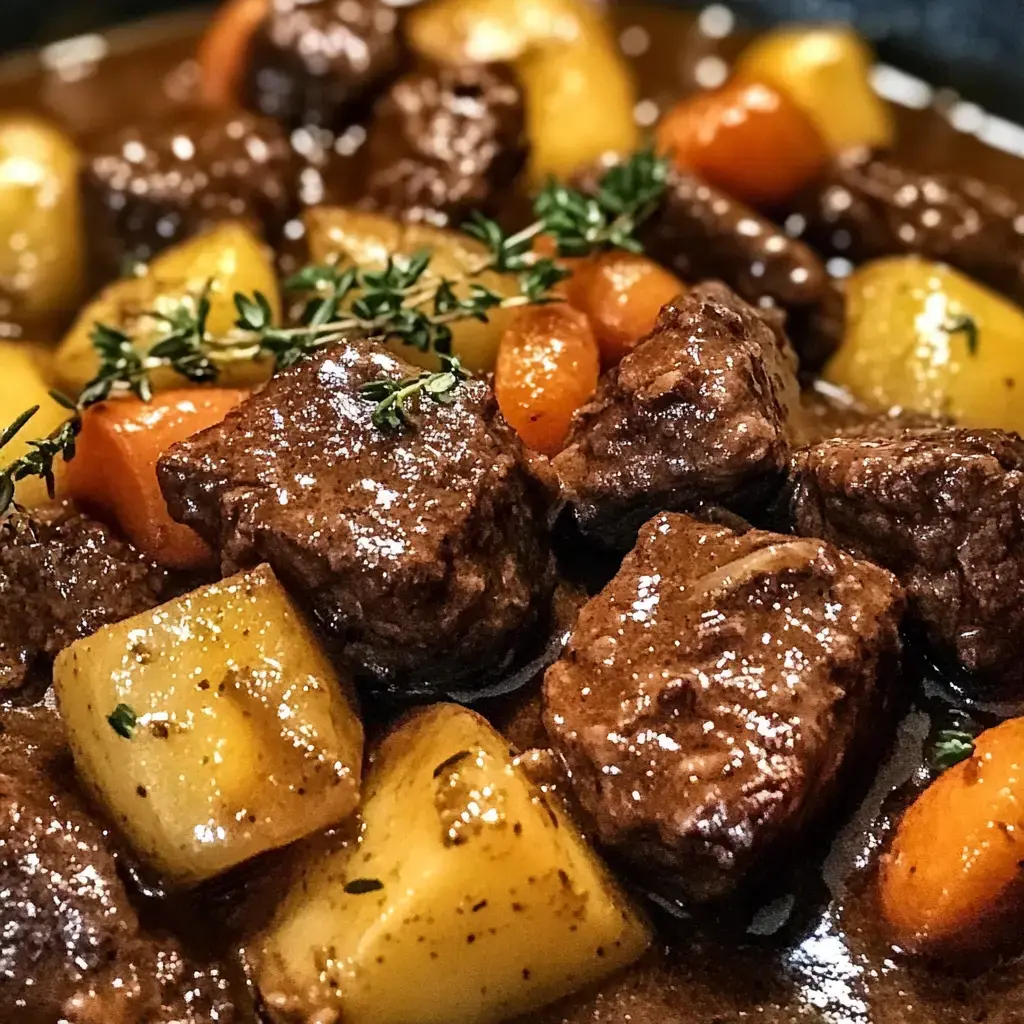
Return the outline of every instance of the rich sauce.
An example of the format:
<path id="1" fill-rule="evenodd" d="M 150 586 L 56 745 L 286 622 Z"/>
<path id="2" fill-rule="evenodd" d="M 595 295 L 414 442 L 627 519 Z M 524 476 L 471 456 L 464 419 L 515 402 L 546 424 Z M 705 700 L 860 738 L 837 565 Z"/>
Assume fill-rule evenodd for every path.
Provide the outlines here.
<path id="1" fill-rule="evenodd" d="M 899 810 L 929 778 L 922 754 L 931 725 L 949 714 L 950 703 L 943 687 L 931 686 L 927 705 L 908 711 L 892 737 L 889 756 L 874 780 L 866 780 L 832 831 L 810 837 L 804 862 L 778 865 L 778 886 L 757 906 L 731 910 L 729 920 L 697 921 L 676 908 L 654 907 L 666 945 L 605 987 L 531 1016 L 530 1024 L 715 1024 L 813 1022 L 832 1024 L 1006 1024 L 1024 1021 L 1024 960 L 954 970 L 904 954 L 890 945 L 881 931 L 872 886 L 878 854 Z M 112 124 L 155 118 L 167 106 L 190 99 L 197 74 L 191 57 L 208 13 L 200 10 L 50 48 L 0 64 L 1 106 L 47 114 L 82 141 Z M 646 127 L 679 95 L 723 81 L 730 59 L 746 42 L 727 9 L 716 4 L 697 15 L 662 7 L 619 4 L 613 10 L 622 49 L 634 65 L 642 89 L 636 117 Z M 896 105 L 899 156 L 920 170 L 964 170 L 1014 191 L 1022 166 L 1013 152 L 1024 136 L 950 95 L 932 95 L 926 86 L 889 69 L 884 72 L 885 93 L 910 105 Z M 161 909 L 160 898 L 145 899 L 146 913 L 203 936 L 205 927 Z M 963 128 L 1004 141 L 1006 152 L 986 145 Z M 536 722 L 526 709 L 516 726 L 536 736 Z M 335 151 L 350 152 L 357 147 L 343 142 Z"/>

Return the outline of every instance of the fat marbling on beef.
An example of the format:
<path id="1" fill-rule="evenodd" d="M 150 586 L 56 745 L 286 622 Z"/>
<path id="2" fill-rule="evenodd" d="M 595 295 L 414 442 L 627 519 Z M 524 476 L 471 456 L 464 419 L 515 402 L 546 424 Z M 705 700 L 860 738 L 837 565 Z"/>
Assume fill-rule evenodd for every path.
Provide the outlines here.
<path id="1" fill-rule="evenodd" d="M 1019 689 L 1024 680 L 1022 641 L 1024 634 L 1024 440 L 1000 431 L 941 428 L 909 429 L 895 435 L 830 439 L 794 453 L 788 509 L 791 526 L 800 534 L 823 537 L 857 555 L 887 567 L 901 580 L 908 593 L 909 611 L 925 636 L 934 658 L 948 670 L 999 686 Z"/>
<path id="2" fill-rule="evenodd" d="M 727 895 L 791 846 L 835 797 L 844 774 L 883 737 L 886 687 L 899 662 L 900 586 L 887 571 L 844 554 L 828 543 L 753 530 L 743 534 L 668 512 L 647 522 L 614 580 L 584 608 L 566 654 L 545 674 L 545 723 L 555 748 L 564 759 L 595 839 L 636 870 L 645 886 L 698 901 Z"/>
<path id="3" fill-rule="evenodd" d="M 59 718 L 53 711 L 41 707 L 30 712 L 8 709 L 0 719 L 0 1019 L 6 1024 L 226 1024 L 250 1024 L 254 1015 L 241 985 L 232 986 L 220 965 L 194 963 L 173 937 L 144 932 L 119 875 L 111 830 L 78 790 Z"/>
<path id="4" fill-rule="evenodd" d="M 794 356 L 784 333 L 722 284 L 702 284 L 663 308 L 653 332 L 601 379 L 595 396 L 574 417 L 566 447 L 552 462 L 582 532 L 611 547 L 628 549 L 641 523 L 659 510 L 693 510 L 705 504 L 723 505 L 741 514 L 762 504 L 782 481 L 794 437 L 799 398 Z"/>
<path id="5" fill-rule="evenodd" d="M 373 424 L 374 402 L 359 394 L 363 384 L 382 378 L 399 380 L 418 371 L 373 342 L 350 340 L 280 374 L 221 423 L 172 448 L 159 462 L 159 477 L 173 517 L 192 526 L 220 552 L 225 573 L 266 560 L 291 590 L 306 598 L 321 626 L 342 644 L 352 669 L 368 684 L 398 689 L 473 688 L 490 681 L 544 628 L 554 578 L 547 538 L 548 494 L 534 478 L 519 440 L 501 417 L 489 386 L 475 378 L 459 384 L 449 404 L 436 404 L 421 395 L 408 402 L 412 424 L 400 431 Z"/>
<path id="6" fill-rule="evenodd" d="M 114 536 L 106 527 L 64 506 L 44 512 L 11 514 L 0 525 L 0 693 L 21 688 L 40 670 L 45 671 L 61 649 L 105 626 L 155 607 L 168 597 L 171 588 L 166 572 L 149 564 L 125 542 Z"/>

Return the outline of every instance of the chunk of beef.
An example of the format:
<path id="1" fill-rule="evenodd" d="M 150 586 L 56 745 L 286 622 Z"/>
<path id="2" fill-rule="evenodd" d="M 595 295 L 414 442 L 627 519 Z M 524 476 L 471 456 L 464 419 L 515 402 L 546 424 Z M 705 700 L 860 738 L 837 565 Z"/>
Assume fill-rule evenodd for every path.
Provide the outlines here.
<path id="1" fill-rule="evenodd" d="M 789 314 L 791 335 L 804 369 L 813 370 L 822 366 L 841 341 L 842 298 L 829 279 L 821 259 L 806 244 L 792 238 L 765 217 L 724 192 L 687 173 L 674 170 L 669 173 L 667 192 L 660 209 L 640 229 L 646 252 L 679 274 L 685 282 L 713 278 L 722 280 L 748 302 L 761 307 L 776 306 Z"/>
<path id="2" fill-rule="evenodd" d="M 61 649 L 105 626 L 154 607 L 167 597 L 171 585 L 165 572 L 144 561 L 128 544 L 116 538 L 106 527 L 66 507 L 49 514 L 12 514 L 0 523 L 0 693 L 18 689 L 47 667 Z"/>
<path id="3" fill-rule="evenodd" d="M 8 709 L 0 720 L 0 947 L 0 1019 L 11 1024 L 236 1024 L 254 1019 L 237 997 L 222 967 L 192 963 L 175 938 L 144 933 L 118 872 L 110 831 L 77 789 L 61 726 L 56 713 L 42 708 L 27 712 Z"/>
<path id="4" fill-rule="evenodd" d="M 806 221 L 805 236 L 823 251 L 840 254 L 856 262 L 890 254 L 913 253 L 951 264 L 971 276 L 999 290 L 1017 302 L 1024 303 L 1024 206 L 994 185 L 956 173 L 922 174 L 891 159 L 858 148 L 841 156 L 798 206 Z"/>
<path id="5" fill-rule="evenodd" d="M 599 841 L 640 872 L 650 887 L 698 901 L 726 895 L 791 844 L 834 799 L 846 771 L 880 735 L 885 681 L 898 666 L 898 624 L 902 601 L 898 583 L 886 570 L 856 560 L 823 541 L 799 539 L 755 530 L 742 534 L 674 514 L 662 514 L 646 524 L 617 576 L 583 611 L 566 655 L 547 671 L 544 690 L 546 727 L 572 774 L 575 791 Z"/>
<path id="6" fill-rule="evenodd" d="M 421 394 L 409 403 L 414 425 L 398 431 L 373 425 L 374 402 L 359 394 L 364 383 L 384 377 L 395 381 L 417 371 L 373 342 L 355 341 L 341 344 L 283 373 L 219 424 L 172 448 L 161 460 L 158 473 L 173 516 L 197 529 L 220 553 L 226 571 L 266 560 L 294 591 L 305 595 L 324 629 L 342 642 L 355 673 L 372 684 L 408 689 L 482 685 L 533 638 L 530 631 L 545 617 L 553 580 L 546 530 L 547 496 L 532 477 L 521 444 L 499 414 L 491 389 L 479 379 L 460 383 L 450 404 L 436 404 Z"/>
<path id="7" fill-rule="evenodd" d="M 403 56 L 396 6 L 383 0 L 270 0 L 268 15 L 252 37 L 241 83 L 244 106 L 278 120 L 290 128 L 305 126 L 337 130 L 368 113 L 379 91 L 398 73 Z"/>
<path id="8" fill-rule="evenodd" d="M 502 65 L 469 65 L 416 70 L 400 78 L 376 107 L 367 138 L 366 157 L 369 163 L 365 205 L 409 220 L 461 224 L 474 209 L 491 214 L 524 165 L 527 150 L 523 95 L 511 71 Z"/>
<path id="9" fill-rule="evenodd" d="M 610 547 L 629 548 L 640 524 L 659 510 L 692 510 L 706 503 L 722 505 L 741 513 L 761 505 L 782 480 L 795 430 L 791 418 L 799 403 L 794 357 L 782 331 L 776 331 L 752 308 L 719 283 L 704 284 L 663 308 L 654 331 L 601 380 L 594 398 L 575 415 L 565 450 L 552 461 L 582 531 Z"/>
<path id="10" fill-rule="evenodd" d="M 1024 440 L 998 430 L 935 429 L 906 431 L 894 437 L 834 438 L 795 453 L 792 463 L 789 512 L 794 529 L 801 534 L 820 536 L 892 570 L 908 591 L 910 613 L 921 628 L 935 658 L 948 669 L 1010 688 L 1024 684 Z"/>
<path id="11" fill-rule="evenodd" d="M 218 222 L 231 219 L 249 220 L 266 231 L 269 239 L 276 240 L 296 205 L 297 166 L 286 135 L 273 120 L 242 112 L 179 109 L 160 121 L 129 125 L 100 136 L 92 143 L 82 175 L 82 193 L 91 272 L 96 285 L 120 276 L 131 263 L 147 261 L 159 251 Z"/>

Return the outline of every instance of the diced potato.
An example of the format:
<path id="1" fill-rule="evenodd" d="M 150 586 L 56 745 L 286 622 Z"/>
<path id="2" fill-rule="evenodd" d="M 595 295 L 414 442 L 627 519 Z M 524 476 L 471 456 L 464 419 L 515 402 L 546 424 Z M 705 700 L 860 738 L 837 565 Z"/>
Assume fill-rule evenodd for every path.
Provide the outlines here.
<path id="1" fill-rule="evenodd" d="M 387 738 L 368 777 L 360 844 L 329 856 L 311 858 L 271 927 L 250 953 L 261 995 L 273 1020 L 340 1021 L 350 1024 L 485 1024 L 513 1017 L 554 1000 L 637 959 L 651 940 L 643 921 L 555 802 L 549 802 L 510 756 L 507 742 L 475 713 L 452 705 L 437 705 L 408 720 Z"/>
<path id="2" fill-rule="evenodd" d="M 81 295 L 84 280 L 83 241 L 78 180 L 79 155 L 73 143 L 58 129 L 35 117 L 18 116 L 0 119 L 0 291 L 13 299 L 17 313 L 38 314 L 66 312 L 74 308 Z"/>
<path id="3" fill-rule="evenodd" d="M 735 69 L 737 78 L 771 84 L 785 92 L 810 115 L 834 153 L 856 145 L 884 148 L 892 143 L 895 131 L 894 121 L 888 106 L 872 89 L 869 79 L 873 55 L 863 40 L 846 25 L 826 26 L 790 26 L 767 32 L 757 38 L 740 56 Z"/>
<path id="4" fill-rule="evenodd" d="M 317 207 L 305 214 L 310 259 L 317 264 L 342 258 L 368 268 L 382 268 L 393 254 L 410 255 L 418 250 L 427 249 L 433 253 L 428 274 L 455 279 L 475 268 L 486 256 L 485 246 L 458 231 L 417 224 L 404 224 L 387 216 L 338 207 Z M 513 314 L 513 310 L 490 310 L 487 324 L 471 319 L 452 324 L 452 351 L 468 370 L 486 372 L 493 369 L 501 337 Z M 519 285 L 514 276 L 486 272 L 474 279 L 500 296 L 518 295 Z M 436 353 L 420 351 L 393 339 L 389 347 L 408 361 L 432 370 L 439 369 L 440 361 Z M 469 285 L 463 284 L 454 289 L 460 299 L 469 296 Z"/>
<path id="5" fill-rule="evenodd" d="M 45 437 L 67 419 L 69 412 L 51 398 L 45 373 L 48 353 L 40 347 L 26 342 L 0 341 L 0 429 L 4 428 L 25 411 L 37 405 L 41 408 L 13 441 L 0 452 L 0 464 L 8 465 L 29 451 L 28 441 Z M 17 483 L 15 501 L 29 509 L 46 503 L 49 499 L 45 482 L 39 477 L 29 477 Z M 54 464 L 57 494 L 61 491 L 64 462 L 58 459 Z"/>
<path id="6" fill-rule="evenodd" d="M 270 301 L 276 322 L 280 322 L 280 295 L 272 258 L 262 243 L 247 227 L 239 223 L 227 222 L 169 249 L 155 258 L 143 276 L 126 278 L 112 283 L 84 308 L 57 350 L 54 367 L 58 382 L 69 393 L 78 394 L 97 372 L 98 360 L 90 338 L 97 320 L 126 330 L 145 345 L 147 339 L 155 340 L 164 325 L 143 314 L 152 310 L 165 310 L 186 296 L 198 294 L 211 281 L 211 310 L 207 325 L 212 335 L 223 335 L 233 328 L 237 315 L 233 300 L 236 291 L 251 295 L 258 290 Z M 224 387 L 254 385 L 270 377 L 271 361 L 256 361 L 227 366 L 217 381 Z M 155 387 L 165 389 L 184 386 L 185 378 L 169 370 L 154 374 Z"/>
<path id="7" fill-rule="evenodd" d="M 516 66 L 526 97 L 527 131 L 530 144 L 529 176 L 533 185 L 541 185 L 549 178 L 568 179 L 575 172 L 609 154 L 626 155 L 639 148 L 642 138 L 633 114 L 638 95 L 631 74 L 618 51 L 609 46 L 579 44 L 550 46 L 528 53 Z"/>
<path id="8" fill-rule="evenodd" d="M 585 0 L 435 0 L 420 5 L 409 12 L 406 23 L 407 36 L 414 51 L 420 56 L 437 63 L 465 63 L 512 62 L 540 46 L 559 43 L 607 45 L 611 40 L 610 29 L 598 6 Z"/>
<path id="9" fill-rule="evenodd" d="M 145 862 L 175 884 L 197 883 L 269 849 L 279 847 L 348 817 L 358 804 L 364 734 L 355 707 L 307 625 L 268 567 L 264 566 L 190 593 L 153 611 L 103 629 L 63 651 L 55 663 L 54 684 L 78 771 Z"/>
<path id="10" fill-rule="evenodd" d="M 633 115 L 638 93 L 630 69 L 615 45 L 613 33 L 598 5 L 582 0 L 439 0 L 416 7 L 408 16 L 408 35 L 414 50 L 422 56 L 443 63 L 503 61 L 513 63 L 525 89 L 528 134 L 531 146 L 529 175 L 534 184 L 544 182 L 551 174 L 562 179 L 606 153 L 627 154 L 639 146 L 640 134 Z"/>
<path id="11" fill-rule="evenodd" d="M 1024 431 L 1024 406 L 1019 397 L 1024 384 L 1024 312 L 1012 303 L 947 266 L 911 255 L 876 260 L 859 268 L 847 281 L 846 325 L 843 343 L 824 371 L 828 379 L 845 386 L 864 401 L 883 408 L 897 405 L 909 410 L 937 416 L 950 416 L 964 425 Z"/>

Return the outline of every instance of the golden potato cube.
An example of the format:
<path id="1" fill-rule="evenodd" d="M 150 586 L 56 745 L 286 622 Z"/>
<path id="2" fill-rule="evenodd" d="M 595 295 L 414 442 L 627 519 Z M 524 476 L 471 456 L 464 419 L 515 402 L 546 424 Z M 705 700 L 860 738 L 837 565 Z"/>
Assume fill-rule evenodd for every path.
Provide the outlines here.
<path id="1" fill-rule="evenodd" d="M 385 740 L 368 778 L 360 842 L 333 854 L 308 859 L 301 876 L 266 935 L 249 951 L 257 983 L 272 1019 L 377 1024 L 483 1024 L 510 1018 L 555 1000 L 637 959 L 650 942 L 647 926 L 559 807 L 531 782 L 510 753 L 507 742 L 475 713 L 454 705 L 437 705 L 406 721 Z"/>
<path id="2" fill-rule="evenodd" d="M 845 386 L 864 401 L 884 409 L 893 406 L 938 417 L 949 416 L 962 425 L 1024 431 L 1024 409 L 1017 395 L 1024 380 L 1024 310 L 950 267 L 914 256 L 898 256 L 872 261 L 858 268 L 846 281 L 846 322 L 843 342 L 825 369 L 826 378 Z"/>
<path id="3" fill-rule="evenodd" d="M 838 153 L 850 147 L 860 145 L 882 148 L 891 145 L 895 134 L 894 118 L 886 102 L 874 92 L 870 79 L 873 54 L 865 42 L 850 27 L 839 25 L 822 26 L 787 26 L 761 34 L 741 55 L 735 67 L 735 77 L 772 85 L 784 92 L 812 118 L 832 152 Z"/>
<path id="4" fill-rule="evenodd" d="M 54 360 L 54 373 L 61 387 L 76 396 L 97 373 L 99 360 L 90 338 L 98 321 L 127 331 L 143 350 L 154 343 L 167 326 L 145 314 L 150 311 L 165 312 L 183 299 L 198 295 L 209 281 L 211 308 L 207 323 L 209 333 L 215 337 L 229 333 L 237 318 L 233 295 L 238 291 L 250 296 L 257 291 L 268 297 L 275 323 L 281 323 L 281 300 L 271 253 L 246 225 L 227 221 L 158 255 L 141 276 L 124 278 L 109 285 L 83 309 L 58 348 Z M 223 387 L 240 387 L 259 383 L 269 378 L 273 363 L 268 359 L 248 360 L 226 366 L 217 381 Z M 153 373 L 153 385 L 160 390 L 184 386 L 188 381 L 170 369 Z"/>
<path id="5" fill-rule="evenodd" d="M 79 772 L 145 862 L 176 884 L 193 884 L 267 851 L 347 818 L 358 806 L 364 733 L 355 707 L 316 639 L 268 566 L 263 566 L 193 592 L 73 644 L 55 661 L 54 682 L 75 762 Z"/>
<path id="6" fill-rule="evenodd" d="M 383 269 L 389 257 L 397 254 L 407 256 L 425 248 L 432 253 L 429 275 L 457 280 L 472 272 L 487 256 L 487 249 L 476 240 L 458 231 L 427 225 L 404 224 L 388 216 L 340 207 L 320 207 L 309 210 L 305 215 L 310 258 L 315 264 L 340 260 L 371 269 Z M 487 372 L 493 369 L 500 340 L 515 311 L 510 309 L 489 310 L 487 323 L 471 319 L 452 323 L 452 351 L 471 372 Z M 515 276 L 488 271 L 473 279 L 501 297 L 519 295 L 519 286 Z M 440 360 L 436 352 L 423 352 L 393 339 L 388 345 L 396 354 L 410 362 L 430 370 L 440 369 Z M 459 299 L 470 296 L 470 286 L 464 282 L 454 288 Z"/>

